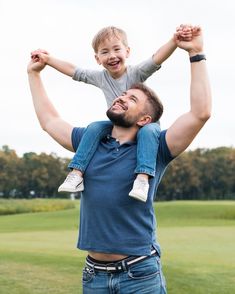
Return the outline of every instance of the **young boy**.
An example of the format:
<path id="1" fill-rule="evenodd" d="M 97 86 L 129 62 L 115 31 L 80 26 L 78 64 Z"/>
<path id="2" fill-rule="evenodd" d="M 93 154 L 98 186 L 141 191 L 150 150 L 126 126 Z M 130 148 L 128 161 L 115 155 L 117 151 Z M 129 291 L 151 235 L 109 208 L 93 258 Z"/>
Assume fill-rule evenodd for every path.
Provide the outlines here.
<path id="1" fill-rule="evenodd" d="M 49 55 L 47 51 L 39 49 L 31 53 L 32 58 L 41 59 L 47 64 L 61 72 L 71 77 L 75 80 L 84 82 L 99 87 L 104 93 L 108 108 L 112 105 L 113 100 L 117 97 L 120 96 L 134 84 L 139 82 L 143 82 L 156 71 L 160 68 L 162 63 L 173 53 L 176 48 L 175 35 L 147 60 L 135 66 L 126 66 L 125 62 L 130 53 L 126 34 L 122 29 L 111 26 L 102 29 L 97 33 L 93 39 L 92 46 L 95 53 L 95 58 L 98 64 L 103 66 L 104 70 L 100 71 L 81 69 L 70 63 L 55 58 Z M 132 189 L 128 195 L 144 202 L 147 200 L 149 186 L 148 179 L 155 176 L 155 165 L 158 146 L 156 143 L 160 133 L 160 126 L 156 123 L 151 123 L 141 128 L 138 133 L 137 140 L 137 165 L 135 171 L 137 175 Z M 83 174 L 91 159 L 101 139 L 108 135 L 112 127 L 111 121 L 103 121 L 90 124 L 87 129 L 79 146 L 72 160 L 68 166 L 71 170 L 64 182 L 59 188 L 58 191 L 76 192 L 83 191 L 84 187 L 83 182 Z M 191 26 L 185 26 L 177 31 L 185 41 L 191 39 Z"/>

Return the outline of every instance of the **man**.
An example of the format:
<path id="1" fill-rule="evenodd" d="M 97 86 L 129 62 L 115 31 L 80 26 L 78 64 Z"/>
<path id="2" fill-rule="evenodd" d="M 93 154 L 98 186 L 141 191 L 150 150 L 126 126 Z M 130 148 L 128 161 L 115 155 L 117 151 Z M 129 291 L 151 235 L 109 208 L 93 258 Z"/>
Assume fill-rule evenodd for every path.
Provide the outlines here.
<path id="1" fill-rule="evenodd" d="M 198 27 L 192 27 L 192 41 L 181 41 L 182 31 L 176 35 L 178 47 L 188 51 L 191 63 L 190 110 L 178 118 L 166 131 L 162 131 L 159 140 L 159 148 L 157 156 L 157 167 L 156 176 L 150 180 L 150 189 L 146 203 L 127 197 L 134 180 L 134 171 L 136 163 L 136 146 L 135 137 L 140 127 L 157 119 L 161 116 L 161 103 L 155 94 L 148 88 L 142 84 L 134 86 L 115 100 L 107 112 L 108 116 L 113 123 L 113 128 L 111 134 L 101 141 L 85 173 L 84 178 L 86 188 L 81 198 L 79 239 L 78 244 L 79 249 L 88 251 L 88 255 L 83 273 L 83 293 L 103 294 L 108 293 L 167 293 L 161 268 L 160 259 L 161 252 L 156 233 L 156 221 L 152 204 L 154 195 L 168 163 L 186 149 L 211 115 L 211 98 L 210 87 L 207 75 L 205 57 L 203 50 L 202 30 Z M 40 72 L 45 66 L 41 60 L 37 58 L 31 61 L 28 67 L 29 81 L 35 110 L 42 128 L 55 140 L 68 150 L 76 151 L 84 131 L 84 128 L 75 128 L 66 122 L 62 120 L 47 96 L 40 77 Z"/>

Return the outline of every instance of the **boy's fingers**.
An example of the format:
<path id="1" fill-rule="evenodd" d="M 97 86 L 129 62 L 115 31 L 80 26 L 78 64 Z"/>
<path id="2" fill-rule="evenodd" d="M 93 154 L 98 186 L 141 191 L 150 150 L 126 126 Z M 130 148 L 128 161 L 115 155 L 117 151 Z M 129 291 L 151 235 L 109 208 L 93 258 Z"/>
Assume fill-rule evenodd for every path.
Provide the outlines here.
<path id="1" fill-rule="evenodd" d="M 48 51 L 47 51 L 43 49 L 38 49 L 36 50 L 35 50 L 31 52 L 31 57 L 32 55 L 47 54 L 48 55 L 49 54 Z"/>

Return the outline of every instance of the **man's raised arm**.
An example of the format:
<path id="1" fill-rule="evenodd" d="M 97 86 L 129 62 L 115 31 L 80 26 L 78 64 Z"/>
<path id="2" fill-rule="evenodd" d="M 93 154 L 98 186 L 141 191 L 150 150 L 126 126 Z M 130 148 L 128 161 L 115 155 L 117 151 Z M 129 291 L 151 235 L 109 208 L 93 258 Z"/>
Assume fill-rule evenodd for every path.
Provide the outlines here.
<path id="1" fill-rule="evenodd" d="M 71 134 L 73 127 L 69 124 L 61 119 L 58 113 L 51 102 L 48 97 L 41 79 L 40 74 L 41 70 L 45 67 L 45 63 L 44 63 L 38 59 L 31 59 L 27 69 L 30 88 L 32 96 L 34 107 L 40 124 L 43 130 L 44 130 L 56 141 L 65 148 L 71 151 L 73 151 L 71 140 Z"/>
<path id="2" fill-rule="evenodd" d="M 167 131 L 166 136 L 167 144 L 172 156 L 177 156 L 187 148 L 210 117 L 211 113 L 211 94 L 210 85 L 207 73 L 206 62 L 203 58 L 204 53 L 203 48 L 203 41 L 201 28 L 197 27 L 192 27 L 193 36 L 192 41 L 183 42 L 179 36 L 177 40 L 178 47 L 187 51 L 191 60 L 191 75 L 190 98 L 190 109 L 188 113 L 186 113 L 179 117 Z M 199 61 L 196 59 L 202 59 Z"/>

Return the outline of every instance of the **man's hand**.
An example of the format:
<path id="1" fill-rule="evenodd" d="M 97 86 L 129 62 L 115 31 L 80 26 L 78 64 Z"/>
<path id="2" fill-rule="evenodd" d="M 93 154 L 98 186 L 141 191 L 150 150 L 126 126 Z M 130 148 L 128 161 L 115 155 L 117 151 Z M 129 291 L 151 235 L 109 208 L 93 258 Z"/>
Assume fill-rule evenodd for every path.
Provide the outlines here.
<path id="1" fill-rule="evenodd" d="M 178 27 L 176 32 L 174 36 L 175 38 L 176 43 L 179 48 L 186 50 L 189 54 L 191 56 L 198 54 L 203 52 L 203 44 L 202 31 L 200 27 L 198 26 L 184 25 L 180 25 L 182 26 Z"/>
<path id="2" fill-rule="evenodd" d="M 44 55 L 45 55 L 49 54 L 45 51 L 40 51 L 36 50 L 31 53 L 31 59 L 28 65 L 27 70 L 28 73 L 38 73 L 42 70 L 43 70 L 47 63 L 44 57 Z M 44 52 L 46 53 L 43 53 Z"/>
<path id="3" fill-rule="evenodd" d="M 38 73 L 42 70 L 43 70 L 46 65 L 45 63 L 42 63 L 38 61 L 35 61 L 31 59 L 31 60 L 28 65 L 27 70 L 28 74 L 33 73 Z"/>

